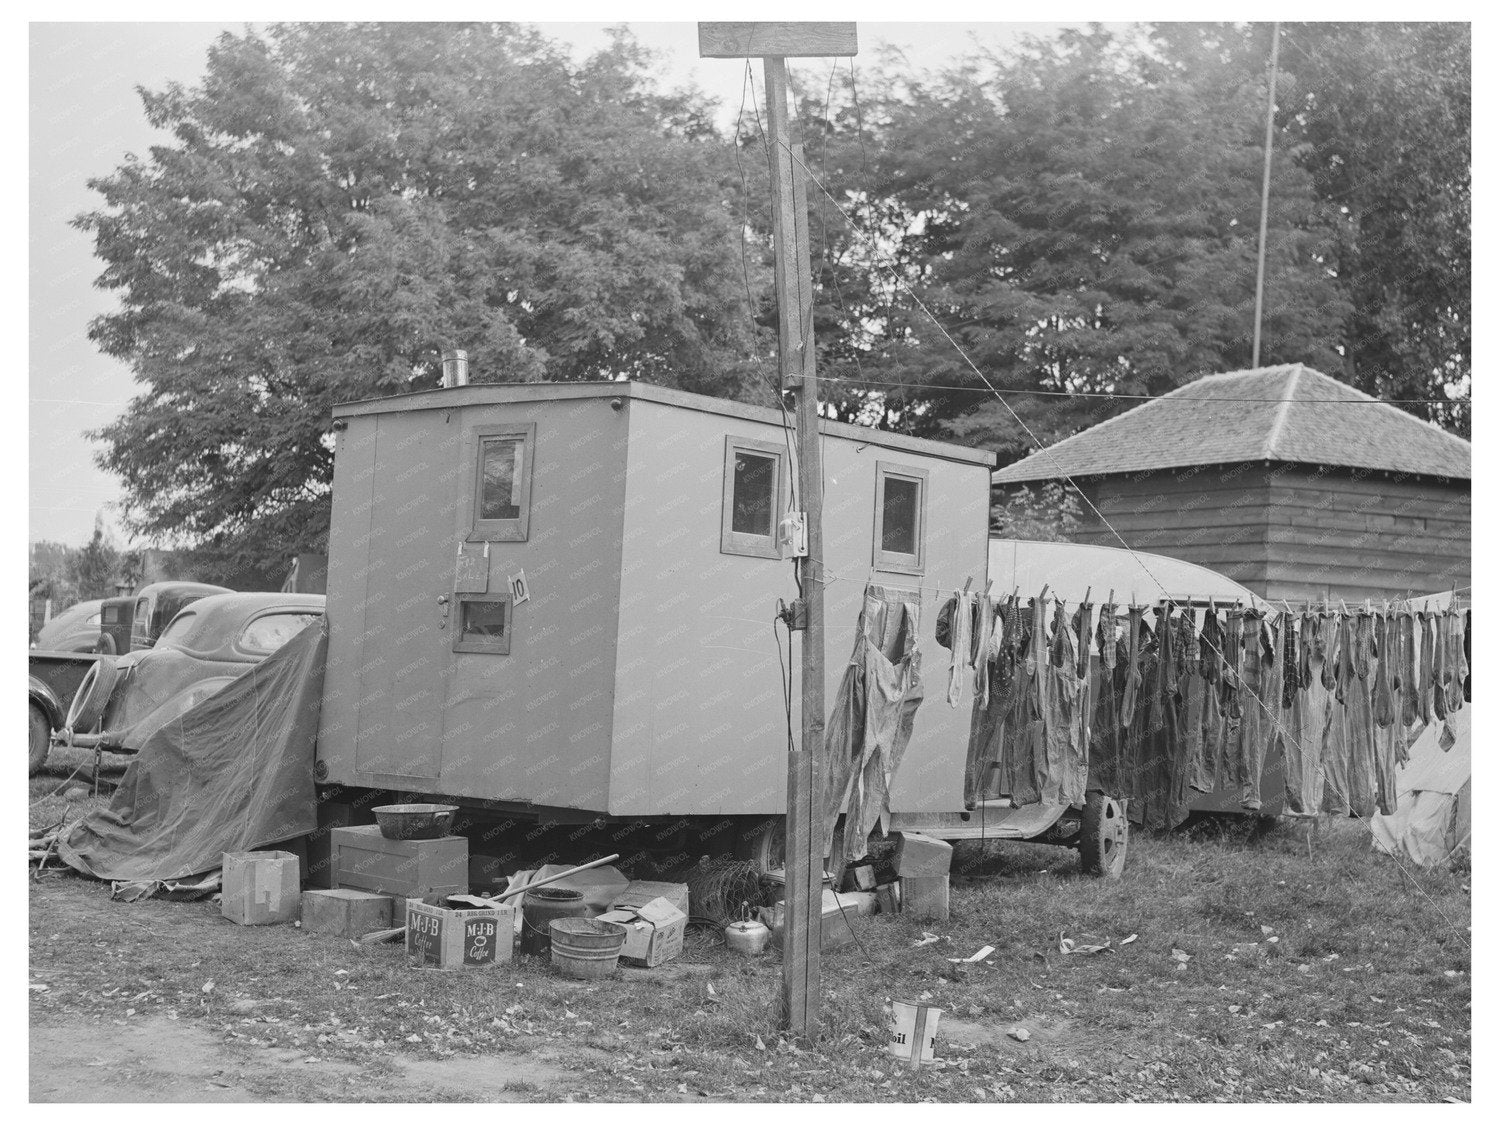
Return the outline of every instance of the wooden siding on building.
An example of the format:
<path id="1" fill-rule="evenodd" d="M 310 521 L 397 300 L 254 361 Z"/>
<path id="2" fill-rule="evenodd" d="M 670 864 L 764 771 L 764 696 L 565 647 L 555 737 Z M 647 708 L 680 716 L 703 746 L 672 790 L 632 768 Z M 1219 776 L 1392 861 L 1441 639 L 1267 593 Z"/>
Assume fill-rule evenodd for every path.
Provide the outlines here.
<path id="1" fill-rule="evenodd" d="M 1379 472 L 1284 464 L 1243 463 L 1082 478 L 1078 483 L 1105 521 L 1084 504 L 1082 527 L 1071 537 L 1076 541 L 1119 547 L 1121 537 L 1132 548 L 1160 553 L 1210 567 L 1268 599 L 1342 598 L 1346 600 L 1391 597 L 1468 587 L 1471 574 L 1471 510 L 1469 482 L 1401 476 Z M 1143 588 L 1133 593 L 1145 600 L 1160 592 Z"/>

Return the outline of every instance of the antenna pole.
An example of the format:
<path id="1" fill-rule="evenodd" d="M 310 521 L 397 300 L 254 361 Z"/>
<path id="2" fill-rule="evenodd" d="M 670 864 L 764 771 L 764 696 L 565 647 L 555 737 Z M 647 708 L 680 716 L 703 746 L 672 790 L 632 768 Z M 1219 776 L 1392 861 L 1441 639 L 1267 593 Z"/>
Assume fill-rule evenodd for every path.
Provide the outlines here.
<path id="1" fill-rule="evenodd" d="M 1257 265 L 1252 354 L 1252 368 L 1260 367 L 1268 214 L 1273 148 L 1274 115 L 1278 67 L 1279 25 L 1279 20 L 1273 24 L 1267 100 L 1263 174 Z"/>

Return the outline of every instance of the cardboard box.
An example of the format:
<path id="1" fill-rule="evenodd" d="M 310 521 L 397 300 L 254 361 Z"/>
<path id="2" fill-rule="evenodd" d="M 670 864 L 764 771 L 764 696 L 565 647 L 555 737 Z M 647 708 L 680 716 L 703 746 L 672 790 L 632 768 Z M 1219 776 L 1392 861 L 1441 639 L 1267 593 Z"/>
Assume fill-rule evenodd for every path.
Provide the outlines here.
<path id="1" fill-rule="evenodd" d="M 289 923 L 296 920 L 300 907 L 301 876 L 298 858 L 291 853 L 282 851 L 222 853 L 221 915 L 241 925 L 263 925 Z"/>
<path id="2" fill-rule="evenodd" d="M 599 921 L 614 922 L 625 928 L 626 938 L 620 957 L 626 963 L 653 967 L 677 958 L 682 952 L 687 916 L 664 897 L 659 897 L 637 907 L 617 907 L 599 916 Z"/>
<path id="3" fill-rule="evenodd" d="M 509 963 L 513 957 L 516 907 L 507 903 L 488 909 L 459 910 L 413 901 L 407 905 L 406 951 L 413 963 L 447 969 L 485 968 Z"/>
<path id="4" fill-rule="evenodd" d="M 873 891 L 876 886 L 876 878 L 873 866 L 867 865 L 852 867 L 852 878 L 855 889 L 862 891 Z"/>
<path id="5" fill-rule="evenodd" d="M 929 876 L 901 876 L 901 911 L 916 917 L 946 922 L 949 917 L 949 876 L 945 874 Z"/>
<path id="6" fill-rule="evenodd" d="M 302 931 L 356 939 L 365 934 L 393 927 L 393 899 L 387 896 L 348 889 L 314 889 L 303 892 L 301 903 Z"/>
<path id="7" fill-rule="evenodd" d="M 950 871 L 953 846 L 945 841 L 914 832 L 897 832 L 896 836 L 898 841 L 894 859 L 894 870 L 898 876 L 947 876 Z"/>
<path id="8" fill-rule="evenodd" d="M 468 892 L 468 843 L 463 837 L 452 836 L 428 840 L 390 840 L 381 835 L 378 825 L 333 828 L 334 874 L 337 886 L 402 897 L 431 897 Z"/>
<path id="9" fill-rule="evenodd" d="M 637 880 L 630 883 L 613 897 L 610 907 L 635 907 L 642 906 L 657 898 L 665 898 L 675 908 L 685 915 L 691 915 L 688 884 L 657 881 L 645 881 Z"/>

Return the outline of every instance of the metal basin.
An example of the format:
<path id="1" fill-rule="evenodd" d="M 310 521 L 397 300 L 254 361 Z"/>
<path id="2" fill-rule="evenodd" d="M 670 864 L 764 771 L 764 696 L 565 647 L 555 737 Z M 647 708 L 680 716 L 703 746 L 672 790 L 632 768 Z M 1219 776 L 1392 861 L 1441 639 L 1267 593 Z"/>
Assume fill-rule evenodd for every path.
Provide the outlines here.
<path id="1" fill-rule="evenodd" d="M 398 840 L 439 838 L 450 834 L 454 817 L 458 809 L 456 805 L 425 804 L 400 804 L 374 807 L 373 811 L 382 834 L 385 838 Z"/>

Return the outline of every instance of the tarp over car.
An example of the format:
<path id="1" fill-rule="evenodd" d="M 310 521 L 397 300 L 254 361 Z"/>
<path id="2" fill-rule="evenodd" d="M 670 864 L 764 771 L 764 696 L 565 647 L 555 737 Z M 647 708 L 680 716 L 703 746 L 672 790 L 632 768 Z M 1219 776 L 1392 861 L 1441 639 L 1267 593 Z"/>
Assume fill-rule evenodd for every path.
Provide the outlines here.
<path id="1" fill-rule="evenodd" d="M 59 854 L 72 868 L 101 879 L 145 883 L 181 880 L 219 869 L 224 852 L 248 850 L 307 834 L 315 829 L 314 750 L 319 723 L 327 644 L 326 620 L 309 625 L 269 658 L 148 737 L 127 770 L 108 807 L 95 810 L 73 825 L 59 841 Z"/>

